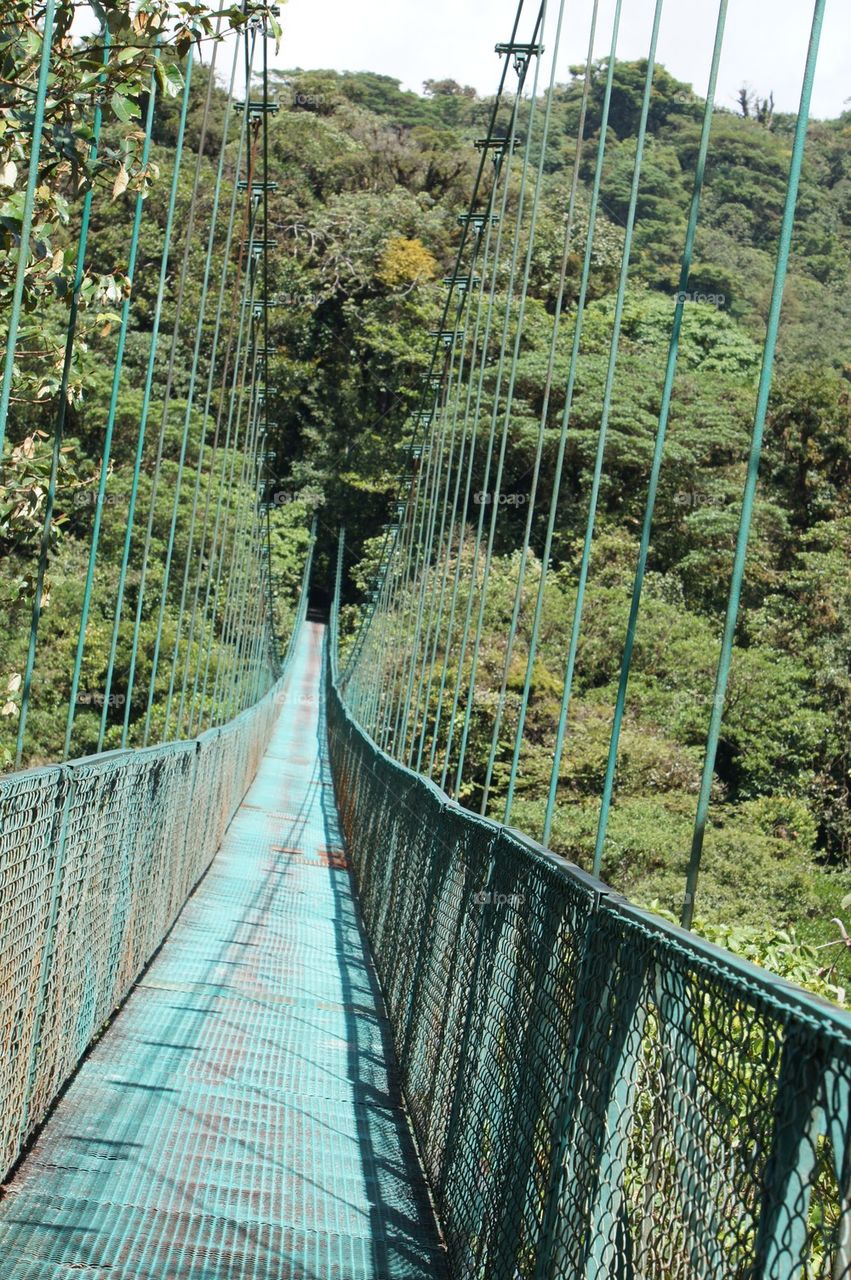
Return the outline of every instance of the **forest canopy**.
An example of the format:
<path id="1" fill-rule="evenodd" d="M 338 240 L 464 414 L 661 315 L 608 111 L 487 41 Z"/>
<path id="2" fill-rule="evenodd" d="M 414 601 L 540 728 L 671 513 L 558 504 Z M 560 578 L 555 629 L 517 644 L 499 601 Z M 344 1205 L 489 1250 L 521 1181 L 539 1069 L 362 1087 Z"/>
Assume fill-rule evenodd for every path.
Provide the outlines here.
<path id="1" fill-rule="evenodd" d="M 315 582 L 328 586 L 339 524 L 347 526 L 346 622 L 376 563 L 376 531 L 393 516 L 400 466 L 442 307 L 478 160 L 473 143 L 488 126 L 494 102 L 449 79 L 430 79 L 419 95 L 378 74 L 294 70 L 271 77 L 277 112 L 269 123 L 272 228 L 269 405 L 275 473 L 267 489 L 281 590 L 279 625 L 285 635 L 313 515 L 319 528 Z M 776 967 L 817 972 L 815 945 L 833 941 L 846 908 L 851 850 L 851 575 L 851 374 L 846 337 L 851 321 L 851 113 L 810 127 L 727 713 L 723 727 L 700 907 L 701 921 L 735 947 L 774 946 Z M 731 562 L 794 120 L 747 100 L 740 111 L 716 111 L 653 541 L 604 877 L 640 901 L 675 910 L 681 886 Z M 157 287 L 156 268 L 176 154 L 180 70 L 161 68 L 151 154 L 143 165 L 119 79 L 111 85 L 102 164 L 85 178 L 85 130 L 65 145 L 62 180 L 47 182 L 36 213 L 39 256 L 27 285 L 22 376 L 4 452 L 0 540 L 7 639 L 0 676 L 6 697 L 1 742 L 11 760 L 50 444 L 50 423 L 79 215 L 79 182 L 95 182 L 83 336 L 72 379 L 38 662 L 43 695 L 34 703 L 32 761 L 52 759 L 75 636 L 66 621 L 78 608 L 120 307 L 128 289 L 127 246 L 133 199 L 143 186 L 145 209 L 103 531 L 102 574 L 88 656 L 87 687 L 98 688 L 107 661 L 109 614 Z M 661 66 L 656 73 L 604 483 L 578 670 L 578 688 L 553 837 L 554 849 L 588 866 L 637 541 L 703 101 Z M 586 319 L 542 640 L 536 665 L 529 724 L 530 751 L 518 796 L 516 825 L 539 827 L 584 518 L 582 496 L 589 483 L 646 64 L 616 66 L 596 239 L 596 271 Z M 535 428 L 545 392 L 549 332 L 581 97 L 580 70 L 556 88 L 503 490 L 521 493 L 533 462 Z M 481 666 L 485 694 L 497 678 L 524 512 L 508 505 L 500 519 Z M 11 288 L 22 179 L 20 146 L 3 134 L 0 291 Z M 217 79 L 200 165 L 199 217 L 209 213 L 227 98 Z M 165 538 L 180 445 L 176 428 L 165 437 L 165 484 L 154 509 L 153 538 Z M 178 331 L 171 400 L 176 422 L 187 400 L 193 326 Z M 195 67 L 185 147 L 198 148 L 209 66 Z M 575 243 L 587 235 L 592 146 L 580 172 Z M 585 137 L 599 129 L 606 64 L 594 66 Z M 192 245 L 185 309 L 198 311 L 202 249 Z M 185 226 L 194 185 L 190 165 L 178 178 L 176 226 Z M 569 352 L 562 346 L 556 359 L 552 414 L 561 408 Z M 481 744 L 490 741 L 493 709 L 483 696 L 472 722 Z M 577 304 L 579 250 L 568 261 L 566 309 Z M 97 715 L 82 709 L 81 750 L 95 741 Z M 181 537 L 190 519 L 189 485 L 177 515 Z M 475 806 L 481 779 L 473 776 L 460 799 Z M 521 692 L 513 676 L 508 685 L 509 720 Z M 126 71 L 147 78 L 153 66 L 141 58 Z M 494 793 L 505 785 L 505 755 L 494 772 Z M 84 73 L 95 86 L 99 71 L 94 51 Z M 163 328 L 174 321 L 174 300 L 165 297 Z M 191 439 L 197 447 L 203 415 L 195 408 Z M 529 636 L 520 624 L 518 668 Z M 236 164 L 229 152 L 224 194 Z M 851 977 L 845 949 L 838 973 Z"/>

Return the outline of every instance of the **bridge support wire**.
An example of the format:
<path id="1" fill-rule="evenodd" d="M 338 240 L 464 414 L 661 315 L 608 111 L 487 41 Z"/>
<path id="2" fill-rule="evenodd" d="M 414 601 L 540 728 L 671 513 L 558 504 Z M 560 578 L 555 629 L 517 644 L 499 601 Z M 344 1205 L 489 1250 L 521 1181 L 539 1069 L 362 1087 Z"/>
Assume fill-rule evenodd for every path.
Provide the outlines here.
<path id="1" fill-rule="evenodd" d="M 655 50 L 664 26 L 664 0 L 653 5 L 627 209 L 602 380 L 594 372 L 601 353 L 588 347 L 586 316 L 608 284 L 597 279 L 610 116 L 618 71 L 621 2 L 615 0 L 606 60 L 594 63 L 598 5 L 592 7 L 587 58 L 574 152 L 573 180 L 566 192 L 564 252 L 552 313 L 538 318 L 549 327 L 549 355 L 530 466 L 517 460 L 514 443 L 529 432 L 529 407 L 517 389 L 523 383 L 531 269 L 542 233 L 539 216 L 541 188 L 561 158 L 549 130 L 551 105 L 562 67 L 566 7 L 560 2 L 518 9 L 511 41 L 497 49 L 516 52 L 517 94 L 479 146 L 493 158 L 493 181 L 479 184 L 463 221 L 464 233 L 420 406 L 412 422 L 412 465 L 400 484 L 396 520 L 387 529 L 379 564 L 340 678 L 350 709 L 367 732 L 398 761 L 437 780 L 444 791 L 487 816 L 496 812 L 510 825 L 522 790 L 524 822 L 534 826 L 546 846 L 558 838 L 559 799 L 572 791 L 572 734 L 584 732 L 576 692 L 584 677 L 582 649 L 595 552 L 607 500 L 607 528 L 621 518 L 604 491 L 608 458 L 631 432 L 618 424 L 624 319 L 634 290 L 640 308 L 644 291 L 631 272 L 640 229 L 648 127 L 658 75 Z M 825 2 L 814 0 L 759 377 L 747 390 L 754 398 L 751 448 L 741 460 L 744 484 L 713 691 L 698 690 L 710 710 L 681 917 L 685 927 L 692 923 L 741 595 Z M 671 298 L 667 358 L 660 364 L 655 438 L 647 441 L 649 464 L 631 596 L 595 836 L 587 852 L 587 867 L 599 876 L 615 847 L 608 838 L 611 815 L 617 807 L 618 762 L 643 589 L 652 555 L 653 519 L 677 383 L 681 339 L 705 183 L 728 1 L 719 0 L 676 295 Z M 577 218 L 577 188 L 591 83 L 597 89 L 595 155 L 587 203 Z M 543 735 L 548 779 L 540 804 L 533 788 L 519 787 L 525 767 L 539 776 Z M 539 704 L 557 684 L 561 691 L 553 730 L 535 720 Z M 549 601 L 571 619 L 563 634 L 542 638 Z M 507 613 L 495 584 L 508 580 L 511 600 Z M 569 259 L 581 264 L 575 284 L 566 278 Z M 475 310 L 471 301 L 477 269 L 482 282 Z M 587 414 L 600 380 L 599 408 Z"/>

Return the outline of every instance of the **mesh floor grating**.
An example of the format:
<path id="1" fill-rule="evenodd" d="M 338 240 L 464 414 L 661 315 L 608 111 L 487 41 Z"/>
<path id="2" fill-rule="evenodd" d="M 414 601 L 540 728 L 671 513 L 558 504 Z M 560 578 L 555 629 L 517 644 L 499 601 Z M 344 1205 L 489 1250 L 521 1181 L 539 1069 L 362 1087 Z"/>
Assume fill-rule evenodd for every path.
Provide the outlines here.
<path id="1" fill-rule="evenodd" d="M 88 1276 L 127 1280 L 413 1280 L 443 1275 L 443 1257 L 425 1186 L 403 1111 L 387 1024 L 361 927 L 334 806 L 320 694 L 322 627 L 307 624 L 291 671 L 292 690 L 254 783 L 226 836 L 221 850 L 162 950 L 78 1073 L 0 1201 L 0 1277 L 4 1280 L 52 1280 Z"/>

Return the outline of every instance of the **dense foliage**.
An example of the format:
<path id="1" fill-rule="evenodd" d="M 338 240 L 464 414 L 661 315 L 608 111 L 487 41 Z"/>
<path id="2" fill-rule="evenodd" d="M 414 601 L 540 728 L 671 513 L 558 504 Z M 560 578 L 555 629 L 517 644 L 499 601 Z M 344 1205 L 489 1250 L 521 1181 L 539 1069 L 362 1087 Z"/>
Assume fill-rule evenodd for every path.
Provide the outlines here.
<path id="1" fill-rule="evenodd" d="M 850 369 L 845 366 L 851 243 L 849 116 L 811 125 L 737 646 L 720 750 L 698 911 L 707 930 L 744 929 L 731 942 L 770 963 L 780 952 L 831 943 L 803 964 L 851 975 L 847 948 L 834 918 L 844 916 L 851 854 L 851 790 L 847 742 L 851 707 Z M 470 140 L 483 133 L 490 105 L 453 82 L 430 82 L 421 98 L 384 77 L 313 72 L 287 76 L 288 115 L 278 125 L 280 230 L 299 305 L 280 321 L 287 338 L 276 378 L 293 484 L 322 492 L 327 554 L 339 516 L 345 520 L 355 559 L 350 584 L 363 588 L 373 563 L 375 526 L 388 518 L 399 451 L 444 294 L 435 282 L 452 266 L 457 214 L 475 172 Z M 777 114 L 718 112 L 714 123 L 706 188 L 633 675 L 604 876 L 638 900 L 679 908 L 742 487 L 793 120 Z M 594 834 L 693 165 L 703 102 L 661 68 L 657 74 L 601 506 L 553 844 L 586 866 Z M 540 831 L 596 437 L 644 68 L 628 63 L 617 68 L 592 302 L 587 314 L 554 556 L 514 822 Z M 579 97 L 579 81 L 556 92 L 552 149 L 535 247 L 503 492 L 518 496 L 501 510 L 469 758 L 481 762 L 461 798 L 477 807 L 500 681 L 546 365 Z M 498 813 L 520 697 L 537 574 L 532 570 L 514 660 L 492 796 Z M 583 228 L 568 273 L 568 304 L 576 300 Z M 597 67 L 592 98 L 590 136 L 602 97 L 602 67 Z M 557 356 L 555 387 L 566 385 L 568 339 Z M 554 429 L 543 462 L 549 475 L 557 441 Z M 563 391 L 555 391 L 550 420 L 557 424 Z M 532 546 L 543 543 L 543 514 L 539 515 Z"/>
<path id="2" fill-rule="evenodd" d="M 729 705 L 722 738 L 699 910 L 708 930 L 742 926 L 750 948 L 792 925 L 809 945 L 837 939 L 851 856 L 851 785 L 847 736 L 851 727 L 851 391 L 845 349 L 851 302 L 851 114 L 811 126 Z M 271 404 L 278 475 L 270 499 L 284 571 L 295 582 L 309 512 L 319 515 L 318 589 L 328 580 L 338 524 L 348 530 L 347 598 L 352 603 L 369 575 L 376 531 L 391 513 L 402 449 L 444 297 L 441 278 L 451 267 L 478 159 L 470 142 L 482 133 L 493 104 L 452 81 L 430 80 L 422 97 L 379 75 L 296 71 L 275 78 L 278 113 L 270 124 L 274 224 Z M 605 876 L 619 889 L 672 910 L 679 903 L 732 551 L 793 121 L 779 114 L 718 112 L 714 124 L 707 187 L 653 541 L 650 580 L 640 625 Z M 690 88 L 658 69 L 601 509 L 553 847 L 586 866 L 593 836 L 660 384 L 702 105 Z M 644 67 L 636 62 L 617 68 L 593 296 L 586 322 L 555 553 L 515 822 L 534 831 L 540 826 L 600 402 Z M 67 625 L 77 600 L 115 333 L 109 314 L 87 331 L 70 417 L 40 659 L 43 696 L 36 715 L 36 756 L 49 754 L 74 638 Z M 578 79 L 557 89 L 504 489 L 521 495 L 527 487 L 541 400 L 580 93 Z M 125 365 L 126 388 L 116 429 L 114 498 L 104 513 L 103 600 L 96 612 L 89 678 L 96 688 L 103 665 L 108 606 L 150 321 L 167 183 L 173 165 L 177 102 L 165 95 L 159 102 L 152 160 L 159 179 L 150 186 Z M 0 538 L 4 567 L 3 608 L 12 626 L 0 677 L 14 681 L 23 650 L 49 420 L 37 388 L 14 412 Z M 474 722 L 475 758 L 487 756 L 503 644 L 524 512 L 520 502 L 502 511 Z M 109 197 L 95 203 L 89 287 L 108 312 L 121 290 L 133 188 L 115 190 L 111 171 Z M 74 242 L 74 211 L 54 217 L 41 271 L 63 272 Z M 217 89 L 205 150 L 201 204 L 208 203 L 226 96 Z M 189 324 L 179 336 L 174 412 L 179 416 L 191 356 Z M 40 325 L 59 324 L 64 302 L 32 293 Z M 187 146 L 197 145 L 204 72 L 196 75 Z M 586 137 L 598 127 L 603 67 L 596 67 Z M 120 115 L 106 124 L 107 156 L 121 157 Z M 851 977 L 845 945 L 821 954 L 824 963 Z M 568 308 L 576 301 L 579 253 L 568 263 Z M 191 172 L 180 177 L 178 226 L 190 200 Z M 587 186 L 581 190 L 576 243 L 586 234 Z M 517 682 L 510 681 L 505 750 L 509 750 Z M 564 387 L 568 350 L 561 346 L 554 387 Z M 515 663 L 521 680 L 527 639 L 522 624 Z M 188 314 L 192 313 L 200 270 L 190 274 Z M 177 434 L 168 440 L 167 466 L 176 466 Z M 494 777 L 497 800 L 506 760 L 502 754 Z M 168 492 L 154 530 L 163 537 Z M 463 798 L 476 802 L 476 778 Z"/>

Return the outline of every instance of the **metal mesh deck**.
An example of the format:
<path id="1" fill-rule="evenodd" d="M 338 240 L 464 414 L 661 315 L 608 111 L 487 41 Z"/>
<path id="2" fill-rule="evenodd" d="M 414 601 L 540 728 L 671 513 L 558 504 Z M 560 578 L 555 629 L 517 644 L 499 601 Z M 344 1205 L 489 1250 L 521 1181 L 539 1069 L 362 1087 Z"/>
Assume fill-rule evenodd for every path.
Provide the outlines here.
<path id="1" fill-rule="evenodd" d="M 0 1274 L 4 1280 L 48 1280 L 87 1275 L 119 1280 L 334 1280 L 398 1280 L 443 1275 L 443 1259 L 428 1198 L 400 1100 L 387 1023 L 366 948 L 340 836 L 326 751 L 320 684 L 322 628 L 308 624 L 303 630 L 280 719 L 254 783 L 225 837 L 221 851 L 160 952 L 74 1079 L 0 1203 Z"/>

